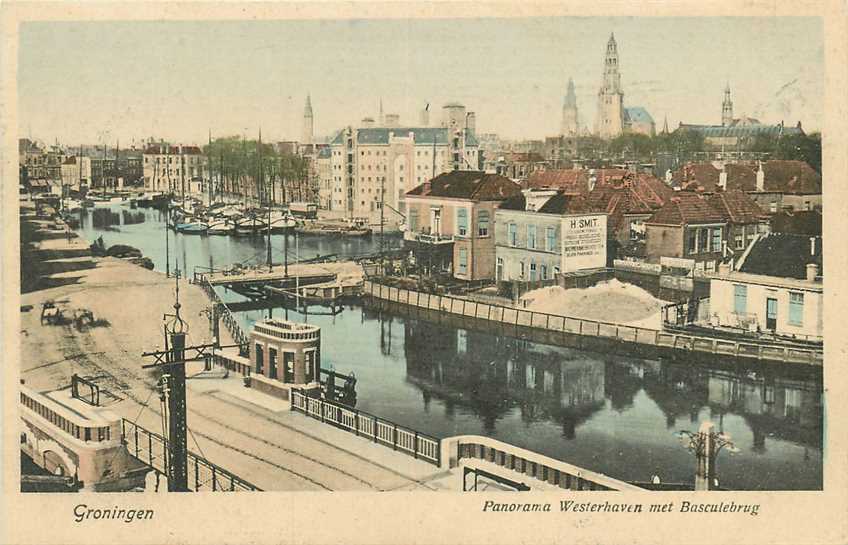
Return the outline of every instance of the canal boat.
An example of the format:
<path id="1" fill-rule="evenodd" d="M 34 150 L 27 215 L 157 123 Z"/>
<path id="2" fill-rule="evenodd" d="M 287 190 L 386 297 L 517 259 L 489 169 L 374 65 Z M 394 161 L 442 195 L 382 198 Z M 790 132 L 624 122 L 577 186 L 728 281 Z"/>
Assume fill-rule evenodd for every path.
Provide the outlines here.
<path id="1" fill-rule="evenodd" d="M 225 218 L 221 219 L 215 219 L 211 220 L 208 224 L 207 233 L 209 235 L 227 235 L 232 234 L 233 230 L 233 225 Z"/>
<path id="2" fill-rule="evenodd" d="M 270 216 L 270 228 L 273 233 L 281 233 L 291 231 L 296 227 L 297 223 L 294 217 L 289 214 L 279 211 L 277 212 L 272 212 Z"/>
<path id="3" fill-rule="evenodd" d="M 187 234 L 203 234 L 207 233 L 209 227 L 207 223 L 200 221 L 189 221 L 191 222 L 176 224 L 175 229 L 178 233 Z"/>

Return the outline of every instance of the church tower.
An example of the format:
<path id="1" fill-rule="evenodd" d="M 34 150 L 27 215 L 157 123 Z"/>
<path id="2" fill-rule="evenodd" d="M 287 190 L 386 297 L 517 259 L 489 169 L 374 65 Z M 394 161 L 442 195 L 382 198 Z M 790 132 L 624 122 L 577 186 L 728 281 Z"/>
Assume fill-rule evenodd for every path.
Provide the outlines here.
<path id="1" fill-rule="evenodd" d="M 729 83 L 726 86 L 724 93 L 724 100 L 722 106 L 722 126 L 730 126 L 733 121 L 733 103 L 731 99 L 731 93 Z"/>
<path id="2" fill-rule="evenodd" d="M 622 133 L 623 125 L 623 93 L 621 89 L 617 45 L 612 33 L 607 44 L 605 59 L 603 81 L 598 94 L 598 109 L 595 132 L 602 138 L 614 138 Z"/>
<path id="3" fill-rule="evenodd" d="M 305 105 L 301 139 L 302 139 L 301 145 L 309 145 L 313 143 L 313 128 L 314 130 L 313 114 L 310 95 L 308 93 Z"/>
<path id="4" fill-rule="evenodd" d="M 577 135 L 579 129 L 578 118 L 578 113 L 575 90 L 573 81 L 570 77 L 568 81 L 567 91 L 564 100 L 562 116 L 561 136 Z"/>

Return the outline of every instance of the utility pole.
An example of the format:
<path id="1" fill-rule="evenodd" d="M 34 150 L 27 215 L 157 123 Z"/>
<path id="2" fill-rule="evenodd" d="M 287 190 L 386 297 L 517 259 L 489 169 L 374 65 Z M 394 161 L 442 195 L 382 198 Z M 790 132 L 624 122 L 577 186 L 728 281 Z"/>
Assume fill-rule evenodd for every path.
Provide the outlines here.
<path id="1" fill-rule="evenodd" d="M 384 254 L 385 250 L 384 243 L 384 211 L 385 189 L 385 178 L 384 175 L 381 179 L 380 211 L 380 272 L 381 276 L 385 276 L 385 259 Z"/>
<path id="2" fill-rule="evenodd" d="M 210 344 L 185 347 L 185 340 L 189 325 L 180 317 L 179 288 L 180 273 L 178 269 L 175 274 L 175 293 L 174 314 L 164 314 L 163 319 L 172 318 L 165 326 L 165 350 L 142 353 L 142 357 L 154 357 L 154 363 L 141 367 L 146 368 L 156 367 L 165 369 L 162 378 L 162 396 L 167 408 L 166 412 L 168 417 L 167 460 L 166 472 L 169 492 L 189 492 L 188 482 L 187 411 L 185 362 L 207 360 L 209 355 L 206 351 L 215 347 L 215 344 Z M 192 357 L 186 357 L 186 351 L 192 351 Z"/>

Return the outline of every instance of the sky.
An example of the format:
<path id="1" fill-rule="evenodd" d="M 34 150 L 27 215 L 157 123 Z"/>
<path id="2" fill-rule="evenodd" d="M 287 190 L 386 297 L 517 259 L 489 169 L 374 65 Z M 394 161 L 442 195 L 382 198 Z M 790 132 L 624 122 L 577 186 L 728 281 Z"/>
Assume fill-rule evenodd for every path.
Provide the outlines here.
<path id="1" fill-rule="evenodd" d="M 305 95 L 311 94 L 317 136 L 327 136 L 368 116 L 376 117 L 380 98 L 386 113 L 399 113 L 402 125 L 417 125 L 421 108 L 431 103 L 431 123 L 438 119 L 442 104 L 457 100 L 476 113 L 478 133 L 494 132 L 505 138 L 544 138 L 558 133 L 568 77 L 575 79 L 580 120 L 592 130 L 607 40 L 613 32 L 618 44 L 625 107 L 643 106 L 651 113 L 660 131 L 666 116 L 671 130 L 679 123 L 720 123 L 724 86 L 731 84 L 735 116 L 748 115 L 769 123 L 801 123 L 809 133 L 823 124 L 824 55 L 822 21 L 818 18 L 784 17 L 741 18 L 547 17 L 498 19 L 266 21 L 140 22 L 32 22 L 21 24 L 18 73 L 19 136 L 69 145 L 121 142 L 122 147 L 149 137 L 185 143 L 204 143 L 210 130 L 213 136 L 263 133 L 263 140 L 300 139 Z"/>

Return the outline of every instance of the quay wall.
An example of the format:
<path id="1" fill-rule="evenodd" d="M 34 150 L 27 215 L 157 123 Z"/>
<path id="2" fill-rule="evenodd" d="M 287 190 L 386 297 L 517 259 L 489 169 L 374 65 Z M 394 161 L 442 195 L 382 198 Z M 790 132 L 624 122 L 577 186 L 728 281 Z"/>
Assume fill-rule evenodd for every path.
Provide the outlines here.
<path id="1" fill-rule="evenodd" d="M 679 357 L 684 354 L 689 360 L 705 355 L 711 362 L 720 359 L 737 363 L 748 361 L 788 363 L 809 367 L 822 367 L 823 351 L 691 335 L 607 322 L 602 322 L 537 312 L 451 296 L 432 294 L 388 286 L 367 280 L 363 288 L 366 304 L 377 302 L 392 304 L 431 321 L 450 323 L 456 327 L 477 329 L 538 342 L 595 351 L 624 351 L 629 355 L 645 357 Z"/>

